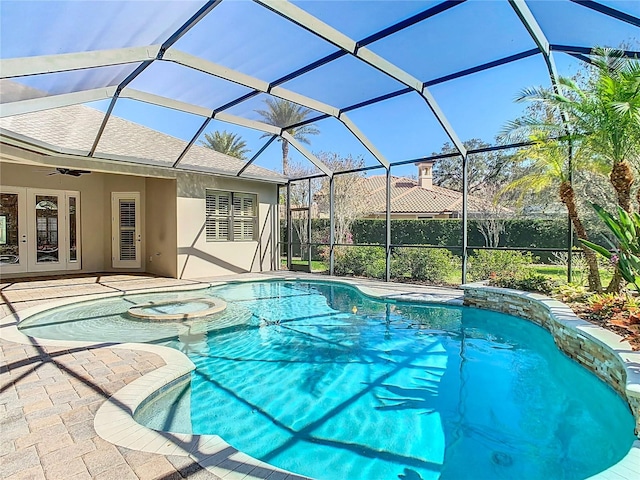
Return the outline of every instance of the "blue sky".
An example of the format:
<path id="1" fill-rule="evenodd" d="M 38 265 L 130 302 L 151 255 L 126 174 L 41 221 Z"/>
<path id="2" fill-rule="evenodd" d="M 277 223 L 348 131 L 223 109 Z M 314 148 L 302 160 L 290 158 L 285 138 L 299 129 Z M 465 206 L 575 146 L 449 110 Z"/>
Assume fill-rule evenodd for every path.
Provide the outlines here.
<path id="1" fill-rule="evenodd" d="M 0 1 L 1 58 L 85 51 L 160 43 L 200 6 L 201 2 L 113 1 L 32 2 Z M 534 43 L 506 0 L 470 0 L 412 27 L 367 46 L 371 50 L 424 81 L 534 48 Z M 226 0 L 176 43 L 175 48 L 270 82 L 304 65 L 335 51 L 334 47 L 254 3 L 244 0 Z M 505 122 L 521 114 L 523 106 L 512 101 L 523 87 L 550 84 L 542 56 L 538 55 L 431 87 L 431 92 L 461 139 L 479 138 L 491 144 Z M 349 116 L 391 162 L 427 156 L 439 150 L 447 138 L 424 101 L 413 93 L 350 112 Z M 640 51 L 640 28 L 601 15 L 567 0 L 540 0 L 527 2 L 551 43 L 581 46 L 628 44 Z M 342 108 L 369 98 L 403 88 L 399 83 L 348 55 L 281 86 Z M 440 2 L 436 1 L 322 1 L 294 2 L 337 29 L 358 40 Z M 176 65 L 157 61 L 133 82 L 130 87 L 215 109 L 249 90 Z M 133 101 L 119 100 L 114 114 L 189 141 L 204 119 Z M 55 94 L 119 83 L 135 65 L 32 77 L 18 81 Z M 322 134 L 311 137 L 310 150 L 363 155 L 368 166 L 377 162 L 337 119 L 330 119 L 316 123 Z M 258 132 L 214 121 L 206 131 L 225 130 L 240 134 L 254 153 L 267 140 Z M 263 107 L 264 95 L 234 107 L 227 112 L 253 119 L 260 119 L 255 110 Z M 281 162 L 280 145 L 274 142 L 256 164 L 276 170 Z M 554 56 L 561 74 L 571 75 L 578 69 L 578 60 L 558 52 Z M 640 1 L 600 0 L 607 5 L 640 17 Z M 394 174 L 413 174 L 414 166 L 394 168 Z M 104 111 L 107 101 L 91 105 Z M 302 156 L 292 150 L 293 160 L 303 160 Z"/>

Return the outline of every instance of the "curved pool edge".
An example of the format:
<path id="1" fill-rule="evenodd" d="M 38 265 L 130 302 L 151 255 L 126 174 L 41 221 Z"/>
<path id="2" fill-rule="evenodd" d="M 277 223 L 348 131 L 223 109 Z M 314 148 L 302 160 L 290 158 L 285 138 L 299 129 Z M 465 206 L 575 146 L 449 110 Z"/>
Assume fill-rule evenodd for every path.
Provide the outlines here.
<path id="1" fill-rule="evenodd" d="M 19 344 L 61 347 L 104 347 L 152 352 L 160 356 L 167 364 L 135 380 L 112 395 L 98 410 L 94 419 L 95 430 L 106 441 L 132 449 L 164 455 L 188 456 L 210 472 L 225 478 L 276 478 L 285 480 L 303 480 L 307 478 L 267 464 L 233 448 L 217 435 L 194 435 L 155 431 L 138 424 L 133 418 L 133 413 L 150 395 L 191 372 L 195 366 L 184 354 L 168 347 L 139 343 L 107 344 L 100 342 L 68 341 L 39 339 L 22 334 L 17 327 L 18 323 L 38 313 L 58 307 L 76 303 L 126 295 L 178 291 L 200 290 L 231 283 L 277 280 L 286 281 L 294 280 L 332 282 L 351 285 L 367 296 L 382 299 L 393 299 L 410 302 L 462 305 L 462 294 L 438 300 L 433 292 L 421 295 L 415 292 L 427 288 L 408 284 L 362 281 L 358 279 L 314 278 L 310 275 L 266 275 L 256 278 L 237 279 L 230 281 L 209 281 L 185 286 L 152 288 L 143 290 L 123 291 L 67 298 L 50 302 L 23 310 L 0 319 L 0 338 Z M 627 372 L 631 371 L 631 386 L 626 382 L 625 391 L 630 391 L 632 396 L 640 401 L 640 354 L 623 349 L 625 342 L 616 334 L 578 318 L 567 305 L 542 295 L 487 286 L 483 284 L 468 284 L 460 287 L 464 292 L 464 304 L 504 312 L 540 324 L 536 319 L 525 316 L 526 307 L 496 303 L 503 308 L 490 308 L 489 304 L 496 306 L 493 301 L 484 306 L 468 303 L 472 291 L 503 295 L 525 301 L 528 306 L 537 305 L 553 318 L 554 322 L 593 343 L 604 345 Z M 589 478 L 603 480 L 636 480 L 640 471 L 640 440 L 636 440 L 625 457 L 616 464 Z M 389 293 L 389 288 L 408 291 L 404 293 Z M 454 290 L 434 286 L 436 293 L 439 289 L 450 293 Z M 554 330 L 543 325 L 552 334 L 560 349 Z"/>
<path id="2" fill-rule="evenodd" d="M 242 478 L 277 478 L 289 480 L 305 480 L 306 478 L 263 462 L 235 449 L 217 435 L 198 435 L 156 431 L 137 423 L 133 417 L 137 409 L 147 398 L 167 385 L 189 375 L 195 366 L 184 353 L 169 347 L 142 343 L 113 343 L 46 339 L 27 336 L 18 329 L 19 323 L 32 316 L 58 307 L 127 295 L 148 294 L 163 292 L 196 291 L 207 289 L 217 284 L 206 282 L 201 284 L 104 293 L 59 299 L 13 313 L 0 319 L 0 338 L 13 343 L 51 347 L 82 348 L 101 347 L 149 352 L 157 355 L 164 361 L 164 365 L 134 380 L 106 399 L 96 412 L 93 421 L 95 431 L 103 440 L 122 447 L 162 455 L 172 455 L 189 457 L 205 469 L 220 477 L 227 477 L 234 472 Z"/>
<path id="3" fill-rule="evenodd" d="M 356 288 L 363 296 L 378 300 L 393 300 L 425 304 L 463 306 L 463 293 L 457 286 L 436 286 L 394 282 L 385 282 L 381 280 L 362 278 L 341 277 L 301 272 L 287 272 L 263 274 L 258 277 L 212 282 L 212 287 L 217 287 L 228 284 L 276 281 L 297 281 L 321 283 L 335 283 Z M 396 290 L 390 292 L 390 287 Z"/>
<path id="4" fill-rule="evenodd" d="M 630 344 L 617 334 L 580 318 L 564 303 L 541 294 L 491 286 L 480 282 L 460 285 L 464 293 L 464 305 L 510 314 L 535 323 L 550 332 L 557 347 L 564 353 L 592 372 L 616 391 L 628 403 L 636 423 L 636 436 L 640 435 L 640 353 L 632 350 Z M 636 479 L 640 477 L 640 440 L 636 439 L 627 455 L 616 464 L 589 478 L 602 480 L 609 479 Z"/>

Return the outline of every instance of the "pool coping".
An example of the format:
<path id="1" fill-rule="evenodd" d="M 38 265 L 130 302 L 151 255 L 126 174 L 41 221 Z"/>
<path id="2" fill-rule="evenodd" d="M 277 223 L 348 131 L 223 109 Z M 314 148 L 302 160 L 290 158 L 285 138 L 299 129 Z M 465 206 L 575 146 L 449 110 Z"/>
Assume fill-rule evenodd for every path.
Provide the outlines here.
<path id="1" fill-rule="evenodd" d="M 437 293 L 415 293 L 416 286 L 400 283 L 364 282 L 359 279 L 327 277 L 320 278 L 309 274 L 297 274 L 272 272 L 253 277 L 218 280 L 213 279 L 194 284 L 169 287 L 156 287 L 145 289 L 126 290 L 60 299 L 13 313 L 0 319 L 0 330 L 2 339 L 19 344 L 77 348 L 106 347 L 117 349 L 129 349 L 153 353 L 165 360 L 165 365 L 133 381 L 108 398 L 97 411 L 94 420 L 95 432 L 106 441 L 126 448 L 164 455 L 175 455 L 189 457 L 214 474 L 226 480 L 237 480 L 255 478 L 274 480 L 303 480 L 308 478 L 273 466 L 252 457 L 234 448 L 217 435 L 197 435 L 155 431 L 137 423 L 132 416 L 137 408 L 153 393 L 189 374 L 195 367 L 185 354 L 169 347 L 140 343 L 114 343 L 52 340 L 29 337 L 18 330 L 17 325 L 27 318 L 50 309 L 81 302 L 131 295 L 181 291 L 196 291 L 231 283 L 242 283 L 275 280 L 314 280 L 350 285 L 369 297 L 423 303 L 462 305 L 462 295 L 451 295 L 452 289 L 441 289 L 448 292 L 448 296 L 437 297 Z M 634 480 L 640 470 L 640 441 L 636 440 L 628 453 L 621 461 L 590 478 L 602 480 Z M 576 316 L 565 304 L 543 296 L 514 290 L 513 292 L 547 304 L 548 308 L 561 309 L 563 321 L 576 321 L 567 317 L 570 313 Z M 606 344 L 617 341 L 619 346 L 620 336 L 579 319 L 592 327 L 584 333 Z M 390 286 L 407 287 L 415 291 L 407 293 L 387 293 Z M 630 357 L 640 366 L 640 353 Z M 640 397 L 640 382 L 636 382 L 634 389 Z M 460 286 L 462 291 L 467 287 L 480 285 L 473 284 Z M 633 373 L 640 380 L 640 368 Z"/>

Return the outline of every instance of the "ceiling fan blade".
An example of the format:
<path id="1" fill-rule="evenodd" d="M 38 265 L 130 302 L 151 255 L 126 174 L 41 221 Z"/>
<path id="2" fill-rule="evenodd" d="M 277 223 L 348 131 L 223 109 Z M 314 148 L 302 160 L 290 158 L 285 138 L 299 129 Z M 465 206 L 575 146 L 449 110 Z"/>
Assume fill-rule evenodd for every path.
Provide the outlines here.
<path id="1" fill-rule="evenodd" d="M 87 174 L 91 173 L 91 171 L 83 170 L 78 170 L 63 168 L 57 168 L 56 171 L 61 174 L 66 175 L 77 177 L 81 176 L 83 174 Z"/>

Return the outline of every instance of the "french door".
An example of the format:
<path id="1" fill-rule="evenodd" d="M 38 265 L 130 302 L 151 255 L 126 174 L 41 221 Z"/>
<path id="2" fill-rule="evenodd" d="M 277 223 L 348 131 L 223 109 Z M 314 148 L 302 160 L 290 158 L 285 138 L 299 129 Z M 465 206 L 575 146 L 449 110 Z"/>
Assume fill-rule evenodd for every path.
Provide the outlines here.
<path id="1" fill-rule="evenodd" d="M 0 273 L 10 273 L 76 270 L 81 268 L 80 235 L 80 192 L 2 186 L 0 190 Z"/>

